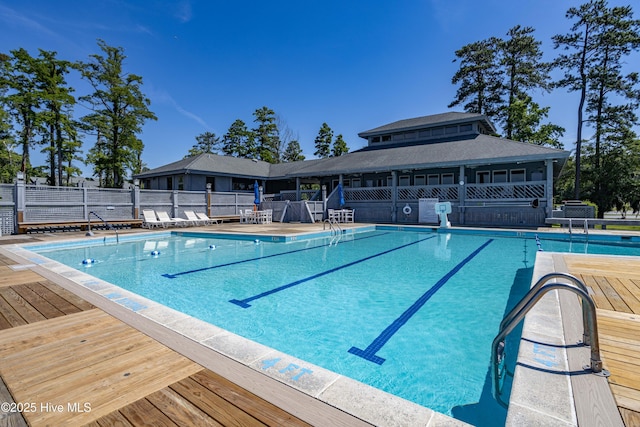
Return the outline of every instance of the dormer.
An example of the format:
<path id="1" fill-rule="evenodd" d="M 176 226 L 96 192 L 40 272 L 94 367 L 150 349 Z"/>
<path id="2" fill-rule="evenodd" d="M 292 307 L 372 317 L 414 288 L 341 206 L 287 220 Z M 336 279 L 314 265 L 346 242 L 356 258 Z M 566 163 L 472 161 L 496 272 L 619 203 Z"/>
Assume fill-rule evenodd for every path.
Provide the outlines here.
<path id="1" fill-rule="evenodd" d="M 450 140 L 470 139 L 479 134 L 492 135 L 496 133 L 495 126 L 482 114 L 451 112 L 434 115 L 402 120 L 372 129 L 358 134 L 361 138 L 368 139 L 368 147 L 382 147 L 398 145 L 412 145 L 417 144 L 443 142 Z"/>

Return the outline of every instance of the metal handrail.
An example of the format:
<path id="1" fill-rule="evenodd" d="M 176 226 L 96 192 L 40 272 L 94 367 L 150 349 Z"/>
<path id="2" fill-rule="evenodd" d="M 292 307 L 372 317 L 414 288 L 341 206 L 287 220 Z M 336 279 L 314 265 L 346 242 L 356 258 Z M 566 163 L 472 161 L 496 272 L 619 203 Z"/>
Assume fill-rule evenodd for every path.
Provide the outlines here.
<path id="1" fill-rule="evenodd" d="M 564 279 L 568 280 L 588 294 L 588 289 L 584 283 L 574 276 L 566 273 L 554 272 L 545 275 L 539 279 L 529 291 L 503 319 L 500 324 L 500 330 L 517 315 L 538 290 L 548 283 L 550 280 L 557 279 Z M 590 338 L 586 331 L 588 330 L 588 326 L 586 322 L 587 316 L 585 310 L 587 309 L 585 305 L 582 306 L 583 314 L 583 343 L 586 345 L 590 345 Z"/>
<path id="2" fill-rule="evenodd" d="M 88 215 L 88 230 L 86 234 L 86 236 L 93 236 L 93 234 L 91 230 L 91 222 L 90 218 L 91 214 L 92 214 L 103 222 L 108 229 L 113 229 L 116 235 L 116 241 L 119 245 L 119 237 L 117 229 L 110 224 L 93 211 L 90 211 Z"/>
<path id="3" fill-rule="evenodd" d="M 572 291 L 582 298 L 582 305 L 587 307 L 583 312 L 583 323 L 587 325 L 591 350 L 590 363 L 589 367 L 594 374 L 608 375 L 608 371 L 603 371 L 600 353 L 595 305 L 592 299 L 584 289 L 583 291 L 584 284 L 580 285 L 572 285 L 564 283 L 548 283 L 538 288 L 536 292 L 531 295 L 529 294 L 522 299 L 526 301 L 514 316 L 510 316 L 510 320 L 501 325 L 499 333 L 494 339 L 492 344 L 491 361 L 491 365 L 493 369 L 493 384 L 494 396 L 497 402 L 507 408 L 507 403 L 502 401 L 500 397 L 501 392 L 499 385 L 500 376 L 499 369 L 499 365 L 504 356 L 503 352 L 505 345 L 504 341 L 506 337 L 533 307 L 547 292 L 558 289 L 564 289 Z M 586 314 L 586 323 L 584 320 Z"/>
<path id="4" fill-rule="evenodd" d="M 326 224 L 328 223 L 330 227 L 331 233 L 331 235 L 338 234 L 342 234 L 342 230 L 339 224 L 336 220 L 326 219 L 323 222 L 323 231 L 326 230 Z"/>

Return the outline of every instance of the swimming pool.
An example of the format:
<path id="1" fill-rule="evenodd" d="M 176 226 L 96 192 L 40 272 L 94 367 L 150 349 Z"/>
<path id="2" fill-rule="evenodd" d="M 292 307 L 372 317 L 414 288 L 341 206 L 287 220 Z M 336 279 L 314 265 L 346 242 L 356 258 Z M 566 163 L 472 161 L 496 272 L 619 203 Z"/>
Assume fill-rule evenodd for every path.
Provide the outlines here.
<path id="1" fill-rule="evenodd" d="M 277 243 L 184 233 L 180 236 L 164 234 L 119 244 L 65 245 L 56 248 L 30 247 L 34 251 L 146 297 L 250 339 L 441 412 L 459 417 L 464 410 L 488 401 L 487 393 L 490 346 L 503 316 L 528 289 L 537 250 L 568 250 L 568 242 L 542 240 L 540 245 L 531 237 L 500 237 L 496 235 L 436 233 L 429 231 L 396 231 L 381 228 L 345 236 L 340 240 L 329 237 Z M 589 243 L 588 250 L 598 252 L 612 249 L 638 255 L 640 250 L 630 245 Z M 301 370 L 297 375 L 314 375 Z M 82 264 L 85 259 L 96 263 Z"/>

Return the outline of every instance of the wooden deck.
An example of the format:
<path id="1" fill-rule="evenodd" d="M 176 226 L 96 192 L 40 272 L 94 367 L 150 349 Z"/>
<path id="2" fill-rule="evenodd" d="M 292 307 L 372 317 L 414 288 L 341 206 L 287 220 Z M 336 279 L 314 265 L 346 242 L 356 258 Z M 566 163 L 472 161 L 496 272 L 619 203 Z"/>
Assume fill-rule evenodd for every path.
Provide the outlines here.
<path id="1" fill-rule="evenodd" d="M 182 425 L 249 426 L 305 426 L 309 424 L 183 356 L 28 269 L 16 269 L 11 260 L 0 255 L 0 393 L 0 402 L 18 402 L 24 409 L 21 413 L 0 412 L 0 425 L 31 426 L 51 425 L 132 426 L 146 425 L 169 426 Z"/>
<path id="2" fill-rule="evenodd" d="M 573 255 L 563 255 L 564 260 L 570 273 L 582 279 L 593 292 L 593 298 L 596 303 L 600 345 L 604 368 L 610 371 L 609 383 L 623 420 L 626 426 L 640 426 L 640 260 L 631 258 L 589 257 Z"/>

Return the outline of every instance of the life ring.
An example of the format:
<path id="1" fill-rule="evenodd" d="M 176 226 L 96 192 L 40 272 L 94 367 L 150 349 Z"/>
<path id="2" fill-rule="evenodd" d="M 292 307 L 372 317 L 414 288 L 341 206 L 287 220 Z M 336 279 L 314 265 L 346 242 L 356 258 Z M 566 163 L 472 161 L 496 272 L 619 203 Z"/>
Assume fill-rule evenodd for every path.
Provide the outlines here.
<path id="1" fill-rule="evenodd" d="M 412 209 L 408 204 L 406 205 L 405 205 L 403 209 L 403 213 L 406 215 L 410 215 L 412 213 Z"/>

